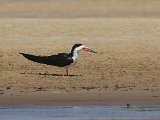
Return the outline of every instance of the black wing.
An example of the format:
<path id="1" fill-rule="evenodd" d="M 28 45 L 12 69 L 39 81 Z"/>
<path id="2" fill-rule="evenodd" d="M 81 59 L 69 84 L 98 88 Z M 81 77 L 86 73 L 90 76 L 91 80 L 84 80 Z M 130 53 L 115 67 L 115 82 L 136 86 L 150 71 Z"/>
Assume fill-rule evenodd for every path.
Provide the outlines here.
<path id="1" fill-rule="evenodd" d="M 56 63 L 60 66 L 58 67 L 62 67 L 70 65 L 72 62 L 73 64 L 73 60 L 70 54 L 66 53 L 60 53 L 56 56 L 59 56 L 56 58 L 58 58 Z"/>
<path id="2" fill-rule="evenodd" d="M 52 65 L 60 67 L 63 67 L 69 65 L 73 62 L 73 60 L 70 56 L 69 57 L 67 53 L 59 53 L 58 55 L 44 56 L 37 56 L 23 53 L 19 53 L 21 54 L 26 58 L 29 60 L 31 60 L 31 61 L 43 64 Z"/>

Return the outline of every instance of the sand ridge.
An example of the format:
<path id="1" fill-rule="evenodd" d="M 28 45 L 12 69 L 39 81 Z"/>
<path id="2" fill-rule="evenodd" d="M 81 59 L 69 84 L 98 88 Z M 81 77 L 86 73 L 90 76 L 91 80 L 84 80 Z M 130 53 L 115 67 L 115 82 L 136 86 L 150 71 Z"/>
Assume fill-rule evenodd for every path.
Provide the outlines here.
<path id="1" fill-rule="evenodd" d="M 66 92 L 83 90 L 90 91 L 88 90 L 113 91 L 117 90 L 124 91 L 128 91 L 139 90 L 144 92 L 149 91 L 154 94 L 154 93 L 159 91 L 159 74 L 160 60 L 159 52 L 160 52 L 158 39 L 159 35 L 159 19 L 95 19 L 91 19 L 82 19 L 70 20 L 66 19 L 62 20 L 57 19 L 53 20 L 43 19 L 28 19 L 0 20 L 1 32 L 1 71 L 1 89 L 6 95 L 13 94 L 9 91 L 18 91 L 18 93 L 30 91 L 32 92 L 37 91 L 62 91 Z M 55 54 L 59 52 L 69 52 L 73 44 L 77 42 L 77 41 L 95 49 L 99 53 L 95 54 L 81 52 L 80 57 L 77 64 L 69 69 L 70 76 L 64 76 L 66 77 L 59 76 L 59 68 L 38 64 L 27 60 L 20 55 L 19 52 L 23 52 L 38 55 L 48 55 Z"/>

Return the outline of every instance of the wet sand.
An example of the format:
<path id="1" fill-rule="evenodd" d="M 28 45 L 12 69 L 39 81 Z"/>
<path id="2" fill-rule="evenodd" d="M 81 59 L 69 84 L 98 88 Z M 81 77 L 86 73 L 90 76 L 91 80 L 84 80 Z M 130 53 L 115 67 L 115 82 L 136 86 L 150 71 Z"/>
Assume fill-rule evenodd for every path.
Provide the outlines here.
<path id="1" fill-rule="evenodd" d="M 0 96 L 0 103 L 1 107 L 24 107 L 47 106 L 121 106 L 128 107 L 126 106 L 133 107 L 137 106 L 146 107 L 158 107 L 160 106 L 159 99 L 159 93 L 157 92 L 151 93 L 153 92 L 135 91 L 137 90 L 129 91 L 100 91 L 96 90 L 86 91 L 85 90 L 79 91 L 68 92 L 52 90 L 53 91 L 43 91 L 35 92 L 31 91 L 25 92 L 17 92 L 7 93 L 6 95 Z"/>
<path id="2" fill-rule="evenodd" d="M 33 16 L 28 12 L 28 14 L 24 12 L 25 7 L 27 12 L 28 10 L 27 4 L 24 3 L 17 0 L 13 2 L 8 2 L 3 1 L 3 5 L 16 8 L 12 11 L 6 7 L 0 8 L 0 13 L 11 13 L 9 14 L 1 14 L 0 25 L 0 106 L 15 105 L 58 105 L 108 105 L 125 105 L 128 103 L 132 105 L 159 105 L 160 97 L 160 46 L 159 38 L 160 24 L 158 5 L 158 1 L 155 0 L 151 2 L 147 1 L 145 5 L 137 1 L 126 2 L 125 0 L 117 7 L 113 6 L 119 10 L 126 3 L 127 5 L 133 3 L 138 6 L 140 5 L 142 9 L 137 8 L 138 12 L 132 11 L 127 11 L 128 9 L 122 9 L 120 16 L 116 15 L 114 16 L 115 11 L 111 15 L 106 12 L 102 15 L 102 10 L 100 8 L 94 7 L 95 9 L 87 8 L 92 10 L 88 16 L 81 9 L 72 16 L 68 16 L 66 9 L 64 7 L 64 15 L 57 12 L 57 14 L 62 16 L 51 16 L 54 14 L 43 12 L 48 14 L 44 17 L 39 17 L 37 10 L 44 8 L 49 1 L 43 4 L 39 0 L 38 4 L 33 3 L 33 5 L 37 5 L 42 4 L 41 8 L 35 7 L 35 12 Z M 95 54 L 81 52 L 79 59 L 77 64 L 69 69 L 69 76 L 60 76 L 60 68 L 38 64 L 27 60 L 18 53 L 21 52 L 39 55 L 51 55 L 60 52 L 70 52 L 71 48 L 75 43 L 83 43 L 87 46 L 92 48 L 99 53 Z M 147 10 L 149 3 L 156 5 L 151 10 L 153 14 L 148 14 Z M 23 7 L 18 8 L 12 7 L 21 4 Z M 98 10 L 97 15 L 94 16 L 94 10 Z M 76 2 L 72 4 L 81 4 Z M 91 4 L 89 0 L 87 4 Z M 127 16 L 127 12 L 131 16 Z M 143 15 L 139 15 L 139 13 L 143 13 Z"/>

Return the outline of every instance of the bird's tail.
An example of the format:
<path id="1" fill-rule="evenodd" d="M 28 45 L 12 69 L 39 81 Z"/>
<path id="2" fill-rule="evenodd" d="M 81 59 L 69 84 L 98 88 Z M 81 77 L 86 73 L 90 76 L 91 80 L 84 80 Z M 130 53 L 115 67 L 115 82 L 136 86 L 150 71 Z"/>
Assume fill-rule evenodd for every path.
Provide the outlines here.
<path id="1" fill-rule="evenodd" d="M 32 55 L 24 53 L 18 53 L 24 56 L 25 58 L 34 62 L 46 64 L 46 57 L 44 56 L 40 56 Z"/>

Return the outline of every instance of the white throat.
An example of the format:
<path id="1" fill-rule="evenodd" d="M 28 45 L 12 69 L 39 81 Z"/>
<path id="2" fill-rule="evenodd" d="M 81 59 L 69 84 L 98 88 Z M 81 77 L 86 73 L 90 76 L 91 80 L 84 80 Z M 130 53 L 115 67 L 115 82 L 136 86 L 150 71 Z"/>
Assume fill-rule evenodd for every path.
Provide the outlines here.
<path id="1" fill-rule="evenodd" d="M 73 57 L 72 58 L 74 62 L 76 62 L 78 58 L 79 54 L 79 53 L 80 52 L 75 50 L 73 53 Z"/>

